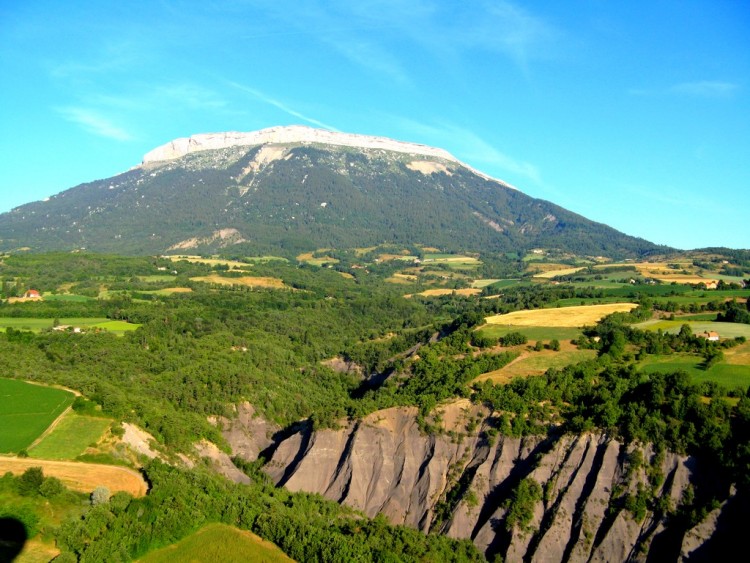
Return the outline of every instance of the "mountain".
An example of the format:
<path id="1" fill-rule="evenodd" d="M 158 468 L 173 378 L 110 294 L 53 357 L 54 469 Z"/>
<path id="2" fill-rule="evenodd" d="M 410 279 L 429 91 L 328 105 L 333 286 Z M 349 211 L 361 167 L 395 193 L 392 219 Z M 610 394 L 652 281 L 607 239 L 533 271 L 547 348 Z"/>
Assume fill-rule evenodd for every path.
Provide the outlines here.
<path id="1" fill-rule="evenodd" d="M 543 247 L 592 256 L 635 257 L 666 250 L 645 240 L 626 235 L 543 200 L 532 198 L 506 183 L 487 176 L 462 163 L 444 150 L 386 139 L 295 126 L 270 128 L 250 133 L 205 134 L 173 141 L 146 154 L 141 164 L 120 175 L 76 186 L 44 201 L 26 204 L 0 216 L 0 249 L 69 250 L 84 248 L 93 251 L 132 254 L 226 250 L 239 253 L 271 251 L 287 255 L 325 247 L 352 248 L 386 243 L 430 245 L 453 251 L 463 250 L 501 252 Z"/>

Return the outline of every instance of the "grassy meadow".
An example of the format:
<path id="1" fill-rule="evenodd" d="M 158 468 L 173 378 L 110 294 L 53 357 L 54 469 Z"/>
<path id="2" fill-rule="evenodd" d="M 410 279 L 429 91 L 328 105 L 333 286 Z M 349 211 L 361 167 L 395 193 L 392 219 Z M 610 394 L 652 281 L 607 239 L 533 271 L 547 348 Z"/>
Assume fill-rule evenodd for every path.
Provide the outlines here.
<path id="1" fill-rule="evenodd" d="M 73 393 L 59 389 L 37 385 L 18 380 L 0 378 L 0 453 L 16 453 L 28 447 L 72 404 L 74 397 Z"/>
<path id="2" fill-rule="evenodd" d="M 514 361 L 501 369 L 486 373 L 477 377 L 475 381 L 485 381 L 489 380 L 497 384 L 507 383 L 516 377 L 525 377 L 541 375 L 551 368 L 561 369 L 570 365 L 579 363 L 594 358 L 598 353 L 594 350 L 580 350 L 569 344 L 562 346 L 560 351 L 543 350 L 538 352 L 525 352 Z"/>
<path id="3" fill-rule="evenodd" d="M 667 333 L 677 334 L 684 323 L 689 325 L 694 334 L 699 334 L 708 331 L 714 331 L 718 332 L 721 338 L 735 338 L 741 336 L 750 339 L 750 325 L 739 323 L 733 323 L 687 320 L 678 318 L 674 320 L 665 320 L 653 319 L 634 325 L 635 328 L 654 331 L 661 330 Z"/>
<path id="4" fill-rule="evenodd" d="M 111 424 L 111 419 L 83 416 L 70 412 L 63 417 L 53 429 L 28 451 L 30 457 L 43 459 L 60 460 L 74 459 L 85 451 L 90 445 L 98 442 Z"/>
<path id="5" fill-rule="evenodd" d="M 575 339 L 581 336 L 581 332 L 578 328 L 570 327 L 525 326 L 523 327 L 488 324 L 479 329 L 482 333 L 493 338 L 499 338 L 506 335 L 511 332 L 520 332 L 525 335 L 531 341 L 556 339 L 560 341 Z"/>
<path id="6" fill-rule="evenodd" d="M 62 318 L 58 319 L 59 325 L 64 326 L 79 327 L 85 329 L 97 329 L 106 330 L 121 335 L 128 331 L 136 330 L 140 325 L 126 322 L 127 321 L 114 321 L 104 317 L 102 318 Z M 0 317 L 0 330 L 11 328 L 36 332 L 53 328 L 56 320 L 52 318 L 24 317 Z"/>
<path id="7" fill-rule="evenodd" d="M 224 524 L 215 523 L 207 525 L 173 545 L 152 552 L 137 561 L 141 563 L 171 563 L 176 561 L 193 562 L 204 562 L 241 563 L 250 562 L 285 563 L 294 561 L 288 557 L 274 544 L 262 539 L 256 535 Z"/>
<path id="8" fill-rule="evenodd" d="M 704 358 L 700 356 L 685 354 L 673 354 L 671 355 L 659 355 L 649 356 L 639 364 L 641 369 L 646 373 L 661 372 L 671 372 L 682 370 L 689 374 L 693 382 L 698 383 L 705 381 L 711 381 L 719 384 L 728 389 L 740 388 L 747 389 L 750 384 L 750 365 L 741 365 L 729 363 L 726 360 L 718 363 L 707 370 L 702 369 Z"/>

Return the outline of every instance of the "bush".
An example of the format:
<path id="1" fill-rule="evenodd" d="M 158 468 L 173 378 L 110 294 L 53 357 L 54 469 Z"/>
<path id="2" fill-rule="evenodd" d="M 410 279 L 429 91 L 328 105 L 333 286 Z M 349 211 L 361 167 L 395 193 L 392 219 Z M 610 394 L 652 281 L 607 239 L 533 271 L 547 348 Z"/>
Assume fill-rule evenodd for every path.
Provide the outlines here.
<path id="1" fill-rule="evenodd" d="M 43 471 L 41 467 L 30 467 L 18 478 L 17 485 L 19 494 L 26 496 L 31 496 L 39 494 L 40 488 L 44 481 Z"/>
<path id="2" fill-rule="evenodd" d="M 64 492 L 66 489 L 63 483 L 58 478 L 52 477 L 46 477 L 43 482 L 39 488 L 41 495 L 47 498 L 51 498 L 60 494 Z"/>
<path id="3" fill-rule="evenodd" d="M 504 346 L 513 346 L 525 344 L 528 342 L 527 336 L 519 332 L 510 332 L 500 339 L 501 344 Z"/>
<path id="4" fill-rule="evenodd" d="M 95 506 L 108 503 L 110 498 L 110 492 L 108 488 L 103 486 L 99 486 L 94 489 L 91 495 L 91 505 Z"/>
<path id="5" fill-rule="evenodd" d="M 536 481 L 530 478 L 526 478 L 521 481 L 513 492 L 511 496 L 503 505 L 507 510 L 505 524 L 508 531 L 516 527 L 522 530 L 527 530 L 533 516 L 536 505 L 542 498 L 542 488 Z"/>
<path id="6" fill-rule="evenodd" d="M 483 333 L 479 332 L 473 332 L 471 336 L 471 345 L 480 348 L 486 348 L 491 347 L 497 344 L 497 339 L 491 337 Z"/>

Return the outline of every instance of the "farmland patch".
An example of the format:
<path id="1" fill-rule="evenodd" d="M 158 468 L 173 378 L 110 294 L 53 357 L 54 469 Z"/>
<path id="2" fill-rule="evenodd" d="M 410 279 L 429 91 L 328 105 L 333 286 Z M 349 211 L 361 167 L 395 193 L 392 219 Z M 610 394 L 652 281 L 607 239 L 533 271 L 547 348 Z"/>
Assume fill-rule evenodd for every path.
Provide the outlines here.
<path id="1" fill-rule="evenodd" d="M 23 458 L 5 457 L 0 457 L 0 474 L 10 472 L 18 476 L 31 467 L 42 467 L 45 476 L 58 477 L 69 489 L 90 494 L 97 486 L 104 486 L 112 493 L 123 491 L 138 497 L 146 494 L 148 487 L 141 474 L 136 471 L 124 467 L 71 461 L 58 461 Z"/>
<path id="2" fill-rule="evenodd" d="M 121 334 L 127 331 L 135 330 L 141 325 L 122 321 L 113 321 L 105 317 L 99 318 L 60 318 L 58 326 L 61 330 L 68 327 L 72 330 L 76 328 L 85 329 L 101 329 L 110 331 L 117 334 Z M 31 317 L 27 318 L 21 317 L 0 317 L 0 329 L 12 328 L 20 330 L 26 330 L 37 332 L 47 329 L 52 329 L 55 325 L 55 319 L 51 318 L 47 318 Z"/>
<path id="3" fill-rule="evenodd" d="M 427 297 L 436 297 L 448 295 L 471 296 L 480 294 L 481 290 L 477 288 L 466 288 L 458 289 L 441 288 L 437 289 L 429 289 L 415 295 Z M 408 295 L 404 296 L 408 298 L 413 297 L 413 293 Z"/>
<path id="4" fill-rule="evenodd" d="M 232 277 L 226 277 L 215 274 L 211 275 L 189 278 L 193 281 L 229 286 L 239 286 L 263 288 L 281 289 L 288 288 L 281 279 L 269 277 L 256 277 L 252 276 Z"/>
<path id="5" fill-rule="evenodd" d="M 685 324 L 689 325 L 694 334 L 699 334 L 709 331 L 714 331 L 718 333 L 721 338 L 734 338 L 742 336 L 746 338 L 750 339 L 750 325 L 739 323 L 733 323 L 702 321 L 689 321 L 677 319 L 673 320 L 666 320 L 653 319 L 633 325 L 635 328 L 654 331 L 660 330 L 672 334 L 678 334 L 681 326 Z"/>
<path id="6" fill-rule="evenodd" d="M 244 269 L 249 268 L 252 266 L 244 262 L 215 258 L 204 258 L 199 256 L 189 255 L 169 255 L 163 257 L 175 261 L 187 261 L 193 263 L 205 264 L 213 267 L 218 266 L 224 266 L 230 269 Z"/>
<path id="7" fill-rule="evenodd" d="M 597 354 L 595 350 L 580 350 L 568 344 L 563 346 L 561 350 L 557 352 L 549 350 L 524 354 L 517 359 L 501 369 L 478 376 L 475 381 L 479 382 L 488 380 L 494 383 L 506 383 L 516 377 L 525 377 L 541 375 L 551 368 L 560 369 L 570 365 L 594 358 Z"/>
<path id="8" fill-rule="evenodd" d="M 73 402 L 74 394 L 60 389 L 31 384 L 24 381 L 0 378 L 0 453 L 16 453 L 26 448 L 36 440 Z"/>
<path id="9" fill-rule="evenodd" d="M 517 311 L 501 315 L 487 316 L 486 323 L 491 324 L 500 324 L 516 326 L 580 327 L 594 324 L 607 315 L 617 312 L 628 312 L 638 306 L 634 303 L 618 303 L 616 304 L 609 304 L 569 307 L 549 309 L 541 309 Z"/>
<path id="10" fill-rule="evenodd" d="M 480 328 L 481 333 L 492 338 L 499 338 L 506 335 L 511 332 L 522 332 L 530 341 L 558 339 L 559 341 L 576 339 L 582 335 L 581 330 L 576 327 L 558 327 L 536 326 L 525 326 L 521 328 L 514 326 L 487 324 Z"/>
<path id="11" fill-rule="evenodd" d="M 73 459 L 82 454 L 90 445 L 98 442 L 111 424 L 111 420 L 104 418 L 83 416 L 68 411 L 58 422 L 52 430 L 35 445 L 29 449 L 29 456 L 33 458 L 56 460 L 68 460 Z"/>

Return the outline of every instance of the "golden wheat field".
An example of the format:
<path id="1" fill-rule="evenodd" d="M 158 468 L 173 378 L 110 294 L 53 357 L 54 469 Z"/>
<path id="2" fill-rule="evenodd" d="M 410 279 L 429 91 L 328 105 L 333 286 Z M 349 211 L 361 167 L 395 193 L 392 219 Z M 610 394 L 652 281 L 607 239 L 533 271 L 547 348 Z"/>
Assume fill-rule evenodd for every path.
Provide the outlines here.
<path id="1" fill-rule="evenodd" d="M 140 473 L 126 467 L 69 461 L 58 461 L 10 457 L 0 457 L 0 474 L 7 472 L 21 474 L 31 467 L 41 467 L 45 475 L 56 477 L 71 489 L 86 493 L 93 491 L 98 486 L 106 486 L 111 493 L 124 491 L 138 497 L 146 494 L 148 487 Z"/>
<path id="2" fill-rule="evenodd" d="M 212 275 L 189 278 L 194 281 L 232 286 L 238 285 L 250 287 L 273 288 L 280 289 L 287 288 L 281 279 L 269 277 L 256 277 L 252 276 L 232 277 L 225 277 L 214 274 Z"/>
<path id="3" fill-rule="evenodd" d="M 607 315 L 617 312 L 627 312 L 638 306 L 633 303 L 615 303 L 608 304 L 529 310 L 517 311 L 501 315 L 494 315 L 485 319 L 488 324 L 494 324 L 518 326 L 574 327 L 581 327 L 594 324 Z"/>
<path id="4" fill-rule="evenodd" d="M 429 289 L 417 294 L 421 296 L 430 297 L 440 296 L 456 294 L 462 296 L 471 296 L 481 294 L 481 289 L 475 288 L 450 289 L 446 288 L 441 289 Z M 409 298 L 414 295 L 410 294 L 403 297 Z"/>

